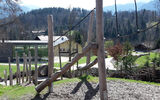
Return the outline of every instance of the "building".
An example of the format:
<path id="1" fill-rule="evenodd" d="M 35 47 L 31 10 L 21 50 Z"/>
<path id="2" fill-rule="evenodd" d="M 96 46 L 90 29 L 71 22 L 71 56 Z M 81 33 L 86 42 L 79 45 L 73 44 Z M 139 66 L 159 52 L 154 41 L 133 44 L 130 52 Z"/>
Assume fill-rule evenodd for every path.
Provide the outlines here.
<path id="1" fill-rule="evenodd" d="M 53 41 L 54 51 L 54 55 L 57 56 L 59 55 L 59 46 L 60 48 L 61 53 L 62 51 L 61 55 L 64 56 L 68 56 L 69 51 L 69 47 L 70 43 L 68 38 L 65 36 L 60 37 L 62 36 L 53 36 Z M 77 51 L 77 47 L 78 47 L 78 51 L 82 51 L 82 49 L 81 45 L 75 42 L 76 41 L 71 41 L 71 53 L 73 53 Z M 44 35 L 40 35 L 42 36 L 38 36 L 34 39 L 36 40 L 43 41 L 48 41 L 48 36 L 46 35 L 47 36 Z"/>

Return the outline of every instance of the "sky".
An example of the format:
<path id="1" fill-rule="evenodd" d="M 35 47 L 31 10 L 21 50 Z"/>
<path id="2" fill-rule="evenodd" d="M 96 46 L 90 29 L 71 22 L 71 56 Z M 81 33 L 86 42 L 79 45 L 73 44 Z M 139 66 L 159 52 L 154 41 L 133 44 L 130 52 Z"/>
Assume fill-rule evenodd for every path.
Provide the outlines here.
<path id="1" fill-rule="evenodd" d="M 21 0 L 20 2 L 20 6 L 21 5 L 31 8 L 40 8 L 53 7 L 57 7 L 70 8 L 77 7 L 86 9 L 90 10 L 94 8 L 95 6 L 95 1 L 97 0 Z M 103 6 L 109 6 L 114 5 L 114 0 L 103 0 Z M 121 4 L 134 3 L 134 0 L 117 0 L 117 4 Z M 148 2 L 152 0 L 150 0 L 137 0 L 137 2 Z"/>

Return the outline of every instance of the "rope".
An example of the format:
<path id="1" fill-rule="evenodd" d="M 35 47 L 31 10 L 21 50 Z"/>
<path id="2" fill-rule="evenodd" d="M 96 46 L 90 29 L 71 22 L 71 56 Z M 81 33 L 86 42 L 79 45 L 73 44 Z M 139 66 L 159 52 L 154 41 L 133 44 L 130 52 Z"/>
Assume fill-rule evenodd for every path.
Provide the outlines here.
<path id="1" fill-rule="evenodd" d="M 136 32 L 134 33 L 129 35 L 119 36 L 119 38 L 123 38 L 128 37 L 134 35 L 138 33 L 138 34 L 148 31 L 150 29 L 151 29 L 160 24 L 160 21 L 157 21 L 159 22 L 143 30 L 138 31 L 140 32 Z"/>
<path id="2" fill-rule="evenodd" d="M 76 24 L 67 31 L 65 33 L 55 40 L 52 42 L 55 42 L 61 38 L 61 37 L 66 35 L 67 34 L 80 24 L 95 10 L 95 8 L 93 9 L 84 17 Z"/>

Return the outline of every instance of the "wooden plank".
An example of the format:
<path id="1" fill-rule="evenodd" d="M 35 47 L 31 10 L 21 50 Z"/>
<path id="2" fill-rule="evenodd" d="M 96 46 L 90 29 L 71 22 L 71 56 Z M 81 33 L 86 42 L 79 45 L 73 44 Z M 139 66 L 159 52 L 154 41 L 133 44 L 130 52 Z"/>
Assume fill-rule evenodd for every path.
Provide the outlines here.
<path id="1" fill-rule="evenodd" d="M 39 84 L 38 83 L 37 79 L 38 77 L 38 71 L 37 67 L 38 57 L 38 45 L 35 45 L 35 71 L 34 75 L 35 85 Z"/>
<path id="2" fill-rule="evenodd" d="M 103 16 L 103 0 L 96 0 L 96 34 L 97 40 L 96 38 L 98 45 L 98 64 L 99 78 L 100 94 L 100 99 L 103 100 L 108 100 L 107 88 L 106 83 L 106 73 L 105 62 L 104 43 L 104 31 Z"/>
<path id="3" fill-rule="evenodd" d="M 59 77 L 69 70 L 71 67 L 72 66 L 82 57 L 87 53 L 90 49 L 95 48 L 97 49 L 97 45 L 95 44 L 89 43 L 91 44 L 89 44 L 84 48 L 83 49 L 81 54 L 76 54 L 75 56 L 70 63 L 68 63 L 63 67 L 61 71 L 55 72 L 57 73 L 52 74 L 51 78 L 46 79 L 45 81 L 41 83 L 37 86 L 35 87 L 37 88 L 35 88 L 38 93 L 42 91 L 43 89 L 54 81 Z"/>
<path id="4" fill-rule="evenodd" d="M 4 80 L 6 87 L 7 85 L 7 69 L 5 69 L 4 72 Z"/>
<path id="5" fill-rule="evenodd" d="M 28 56 L 29 54 L 29 83 L 31 83 L 31 58 L 32 60 L 31 55 L 31 53 L 30 50 Z"/>
<path id="6" fill-rule="evenodd" d="M 11 65 L 11 59 L 12 58 L 8 57 L 9 69 L 9 74 L 10 86 L 14 85 L 13 84 L 13 75 Z"/>
<path id="7" fill-rule="evenodd" d="M 50 79 L 53 72 L 54 57 L 54 52 L 53 49 L 54 51 L 53 46 L 53 35 L 54 37 L 53 33 L 54 35 L 53 28 L 53 16 L 52 15 L 48 15 L 48 76 Z M 52 93 L 53 91 L 53 85 L 51 82 L 48 87 L 49 93 Z"/>

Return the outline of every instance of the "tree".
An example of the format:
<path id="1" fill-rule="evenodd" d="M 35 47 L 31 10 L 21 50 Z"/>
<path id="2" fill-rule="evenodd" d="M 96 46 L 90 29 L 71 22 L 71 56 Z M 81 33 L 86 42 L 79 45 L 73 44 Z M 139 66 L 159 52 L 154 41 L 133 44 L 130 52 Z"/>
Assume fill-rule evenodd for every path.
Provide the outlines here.
<path id="1" fill-rule="evenodd" d="M 116 61 L 117 69 L 119 66 L 119 61 L 122 59 L 120 58 L 123 52 L 123 46 L 118 42 L 116 45 L 109 48 L 107 50 L 110 56 L 112 56 Z"/>
<path id="2" fill-rule="evenodd" d="M 17 15 L 19 15 L 22 10 L 20 8 L 18 4 L 18 1 L 20 0 L 0 0 L 0 19 L 1 17 L 0 22 L 0 27 L 2 27 L 6 25 L 14 23 L 16 21 Z"/>
<path id="3" fill-rule="evenodd" d="M 18 17 L 17 17 L 22 11 L 19 6 L 18 3 L 19 0 L 0 0 L 0 29 L 1 39 L 4 39 L 8 37 L 11 30 L 12 32 L 12 29 L 10 28 L 14 27 L 10 25 L 12 25 L 17 22 L 18 22 Z M 16 26 L 15 24 L 14 26 Z"/>

